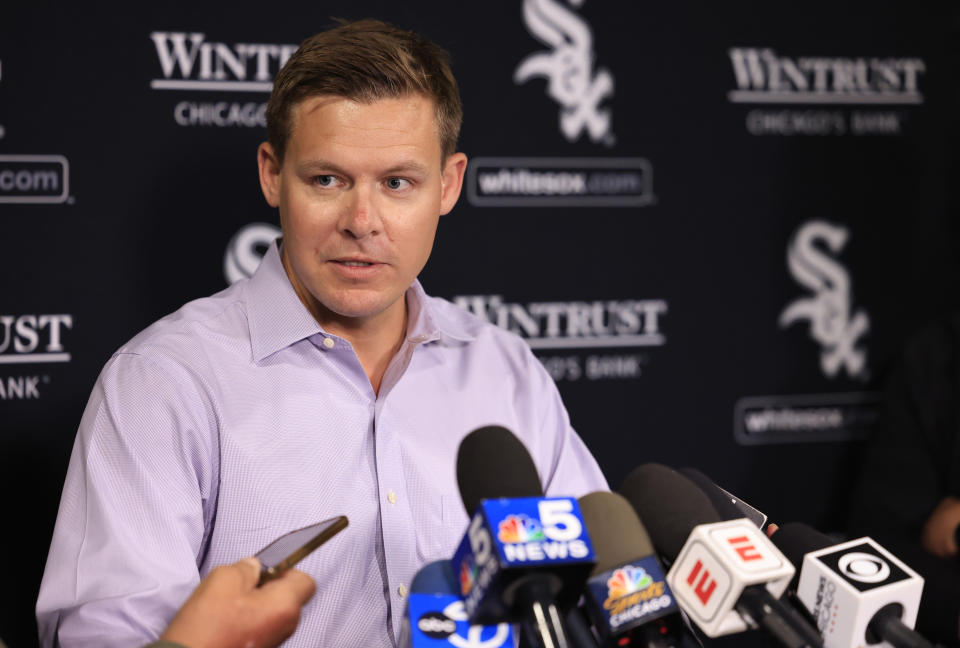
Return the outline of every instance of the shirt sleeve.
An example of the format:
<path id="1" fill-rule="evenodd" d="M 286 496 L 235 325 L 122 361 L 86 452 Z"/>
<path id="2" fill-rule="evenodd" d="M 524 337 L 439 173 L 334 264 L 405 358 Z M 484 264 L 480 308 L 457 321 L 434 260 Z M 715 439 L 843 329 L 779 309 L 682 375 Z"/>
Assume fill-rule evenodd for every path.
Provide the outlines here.
<path id="1" fill-rule="evenodd" d="M 141 646 L 155 639 L 200 580 L 198 567 L 216 500 L 216 418 L 200 379 L 175 363 L 152 360 L 137 354 L 119 353 L 110 360 L 99 377 L 83 415 L 71 455 L 55 528 L 37 603 L 37 616 L 41 646 Z"/>
<path id="2" fill-rule="evenodd" d="M 521 429 L 539 430 L 536 437 L 524 440 L 533 455 L 539 471 L 544 493 L 549 496 L 561 496 L 580 497 L 592 492 L 609 490 L 607 482 L 596 460 L 571 424 L 569 416 L 554 381 L 533 353 L 523 342 L 526 365 L 524 371 L 528 385 L 521 392 L 529 391 L 533 404 L 534 418 Z"/>

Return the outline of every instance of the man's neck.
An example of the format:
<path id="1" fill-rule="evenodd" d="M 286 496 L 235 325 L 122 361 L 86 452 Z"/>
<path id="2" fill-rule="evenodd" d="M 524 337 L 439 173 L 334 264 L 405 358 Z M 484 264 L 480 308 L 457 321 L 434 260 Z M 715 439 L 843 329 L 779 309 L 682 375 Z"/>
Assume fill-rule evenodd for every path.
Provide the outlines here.
<path id="1" fill-rule="evenodd" d="M 350 342 L 362 365 L 375 393 L 379 393 L 383 377 L 391 361 L 401 347 L 405 338 L 408 307 L 405 295 L 398 304 L 370 319 L 358 320 L 353 318 L 329 317 L 313 312 L 314 316 L 327 333 L 344 338 Z"/>

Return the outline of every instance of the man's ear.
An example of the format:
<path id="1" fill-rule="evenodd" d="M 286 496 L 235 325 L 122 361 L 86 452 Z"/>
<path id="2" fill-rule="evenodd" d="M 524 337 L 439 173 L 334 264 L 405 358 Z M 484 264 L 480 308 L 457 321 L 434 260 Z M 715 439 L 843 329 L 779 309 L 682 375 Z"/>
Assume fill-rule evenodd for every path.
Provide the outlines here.
<path id="1" fill-rule="evenodd" d="M 280 194 L 280 175 L 281 165 L 270 143 L 264 141 L 258 148 L 257 156 L 259 176 L 262 191 L 267 203 L 272 207 L 278 207 Z"/>
<path id="2" fill-rule="evenodd" d="M 467 158 L 465 154 L 458 152 L 449 156 L 445 161 L 441 179 L 441 209 L 440 214 L 444 215 L 450 212 L 455 205 L 461 192 L 465 171 L 467 164 Z"/>

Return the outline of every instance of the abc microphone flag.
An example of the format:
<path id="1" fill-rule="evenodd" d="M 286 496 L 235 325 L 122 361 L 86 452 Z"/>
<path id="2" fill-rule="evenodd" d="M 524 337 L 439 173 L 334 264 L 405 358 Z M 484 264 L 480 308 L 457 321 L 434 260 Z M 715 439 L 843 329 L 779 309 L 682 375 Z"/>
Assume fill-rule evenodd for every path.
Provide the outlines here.
<path id="1" fill-rule="evenodd" d="M 513 648 L 515 644 L 511 625 L 504 623 L 492 626 L 469 625 L 463 601 L 457 593 L 458 587 L 449 560 L 438 560 L 424 566 L 414 578 L 407 601 L 407 613 L 401 634 L 400 645 L 404 648 L 441 648 L 445 646 L 454 646 L 458 648 Z"/>

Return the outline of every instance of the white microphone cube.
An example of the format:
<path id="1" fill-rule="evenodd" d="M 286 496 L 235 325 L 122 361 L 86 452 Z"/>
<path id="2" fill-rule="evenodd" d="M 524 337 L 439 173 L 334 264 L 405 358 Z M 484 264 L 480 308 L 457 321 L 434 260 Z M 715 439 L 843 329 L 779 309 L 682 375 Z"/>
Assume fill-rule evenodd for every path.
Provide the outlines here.
<path id="1" fill-rule="evenodd" d="M 681 607 L 708 637 L 714 637 L 745 631 L 748 625 L 734 608 L 745 588 L 754 585 L 764 585 L 773 596 L 779 598 L 786 588 L 795 571 L 794 567 L 770 541 L 756 525 L 745 518 L 736 520 L 700 525 L 694 528 L 667 575 L 667 581 Z"/>
<path id="2" fill-rule="evenodd" d="M 901 621 L 911 629 L 915 625 L 924 581 L 917 573 L 869 538 L 865 537 L 805 554 L 797 592 L 799 598 L 811 613 L 824 640 L 824 648 L 844 648 L 867 645 L 866 630 L 874 615 L 882 608 L 892 603 L 902 606 Z M 870 644 L 870 648 L 893 648 L 892 644 L 885 642 Z"/>

